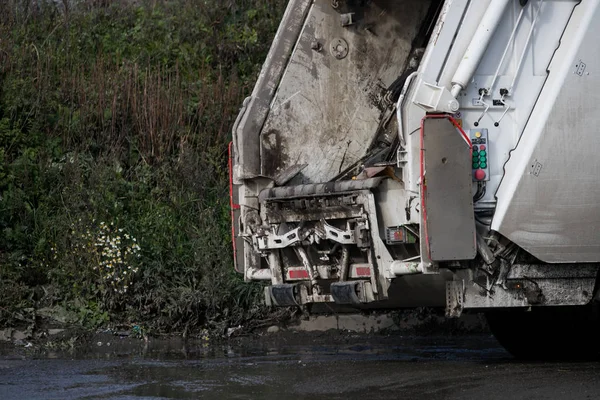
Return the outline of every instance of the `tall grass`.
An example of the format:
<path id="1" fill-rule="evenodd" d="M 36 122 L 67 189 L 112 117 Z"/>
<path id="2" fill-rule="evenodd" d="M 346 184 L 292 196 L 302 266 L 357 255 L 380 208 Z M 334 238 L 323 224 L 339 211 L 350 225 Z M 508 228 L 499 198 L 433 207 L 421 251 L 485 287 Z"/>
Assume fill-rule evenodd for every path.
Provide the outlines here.
<path id="1" fill-rule="evenodd" d="M 9 0 L 0 3 L 0 325 L 34 320 L 38 309 L 60 306 L 83 315 L 107 315 L 111 320 L 145 324 L 156 330 L 181 330 L 208 324 L 238 323 L 259 310 L 255 302 L 259 289 L 243 284 L 231 267 L 231 242 L 228 217 L 226 144 L 230 139 L 231 126 L 243 100 L 250 93 L 285 6 L 283 0 L 70 1 Z M 107 260 L 105 226 L 110 226 L 114 236 L 135 238 L 141 251 L 125 260 L 125 239 L 114 240 L 114 261 Z M 119 270 L 106 279 L 108 268 Z"/>

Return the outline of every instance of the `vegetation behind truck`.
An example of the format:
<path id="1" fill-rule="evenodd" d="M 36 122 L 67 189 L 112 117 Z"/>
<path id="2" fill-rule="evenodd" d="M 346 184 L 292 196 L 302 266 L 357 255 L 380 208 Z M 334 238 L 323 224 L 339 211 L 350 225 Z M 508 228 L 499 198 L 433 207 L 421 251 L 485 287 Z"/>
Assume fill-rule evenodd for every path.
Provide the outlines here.
<path id="1" fill-rule="evenodd" d="M 267 303 L 277 306 L 328 306 L 373 309 L 445 305 L 447 317 L 456 317 L 467 311 L 485 312 L 495 336 L 515 356 L 545 356 L 551 342 L 554 355 L 588 355 L 595 351 L 597 278 L 600 264 L 600 160 L 595 153 L 600 149 L 600 113 L 596 112 L 600 90 L 600 23 L 600 0 L 409 0 L 397 1 L 291 0 L 251 97 L 246 99 L 235 126 L 230 151 L 232 218 L 236 267 L 248 280 L 271 281 L 264 292 Z"/>

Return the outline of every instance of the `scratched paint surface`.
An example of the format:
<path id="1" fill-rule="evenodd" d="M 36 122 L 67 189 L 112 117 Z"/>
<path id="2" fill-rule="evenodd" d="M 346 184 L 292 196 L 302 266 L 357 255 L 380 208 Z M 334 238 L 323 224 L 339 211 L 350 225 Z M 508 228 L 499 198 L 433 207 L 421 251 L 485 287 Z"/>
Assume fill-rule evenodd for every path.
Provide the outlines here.
<path id="1" fill-rule="evenodd" d="M 326 182 L 364 156 L 377 130 L 384 106 L 383 101 L 386 90 L 404 70 L 413 40 L 427 11 L 429 1 L 412 0 L 403 3 L 402 7 L 394 7 L 394 2 L 370 2 L 356 10 L 355 24 L 346 28 L 341 25 L 339 13 L 331 7 L 331 1 L 317 0 L 314 4 L 308 16 L 299 41 L 272 103 L 269 115 L 260 135 L 261 145 L 261 167 L 263 175 L 274 177 L 286 169 L 298 164 L 309 164 L 290 184 Z M 335 58 L 330 44 L 339 38 L 348 43 L 348 55 L 342 59 Z"/>

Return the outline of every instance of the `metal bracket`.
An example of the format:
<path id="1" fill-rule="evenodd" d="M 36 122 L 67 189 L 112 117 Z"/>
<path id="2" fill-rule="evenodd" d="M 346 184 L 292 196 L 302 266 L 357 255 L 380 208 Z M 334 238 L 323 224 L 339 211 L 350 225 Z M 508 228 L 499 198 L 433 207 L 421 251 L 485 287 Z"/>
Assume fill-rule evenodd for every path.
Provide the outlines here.
<path id="1" fill-rule="evenodd" d="M 341 24 L 344 27 L 349 26 L 354 24 L 354 18 L 353 20 L 354 13 L 344 13 L 346 14 L 341 14 L 340 18 Z"/>
<path id="2" fill-rule="evenodd" d="M 300 228 L 297 228 L 290 231 L 283 235 L 277 235 L 271 234 L 264 236 L 257 237 L 258 248 L 262 251 L 274 249 L 279 249 L 288 247 L 293 245 L 301 241 L 300 234 Z"/>
<path id="3" fill-rule="evenodd" d="M 336 228 L 324 221 L 322 221 L 323 226 L 325 231 L 325 239 L 333 241 L 342 244 L 356 244 L 355 235 L 354 231 L 350 230 L 346 230 L 346 231 Z"/>
<path id="4" fill-rule="evenodd" d="M 450 281 L 446 283 L 446 311 L 445 313 L 447 318 L 459 318 L 462 314 L 464 302 L 464 281 Z"/>
<path id="5" fill-rule="evenodd" d="M 434 85 L 421 80 L 419 82 L 413 98 L 413 103 L 414 103 L 423 109 L 428 112 L 441 112 L 453 114 L 459 110 L 459 103 L 449 90 L 447 88 Z"/>

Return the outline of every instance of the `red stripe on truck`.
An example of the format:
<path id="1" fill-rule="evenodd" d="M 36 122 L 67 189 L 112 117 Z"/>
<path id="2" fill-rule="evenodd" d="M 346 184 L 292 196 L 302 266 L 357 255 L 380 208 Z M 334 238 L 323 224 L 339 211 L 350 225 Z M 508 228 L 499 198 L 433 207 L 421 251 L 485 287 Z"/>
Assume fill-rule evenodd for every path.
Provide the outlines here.
<path id="1" fill-rule="evenodd" d="M 233 142 L 230 142 L 228 148 L 228 158 L 229 180 L 230 203 L 231 223 L 232 241 L 233 253 L 233 257 L 235 269 L 237 270 L 237 253 L 235 234 L 235 218 L 234 211 L 240 209 L 240 205 L 234 203 L 233 196 L 233 173 L 232 169 L 233 165 L 232 156 L 232 150 Z"/>

